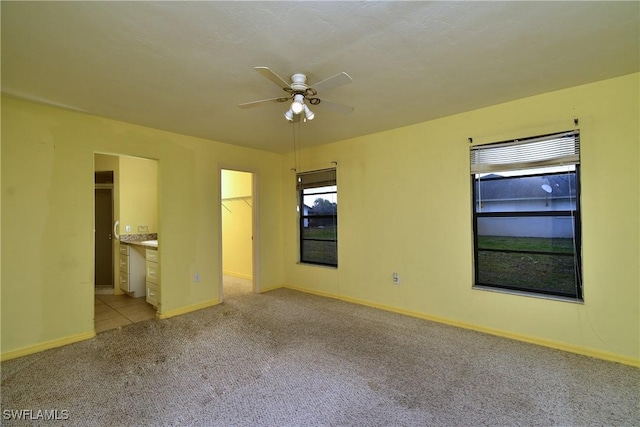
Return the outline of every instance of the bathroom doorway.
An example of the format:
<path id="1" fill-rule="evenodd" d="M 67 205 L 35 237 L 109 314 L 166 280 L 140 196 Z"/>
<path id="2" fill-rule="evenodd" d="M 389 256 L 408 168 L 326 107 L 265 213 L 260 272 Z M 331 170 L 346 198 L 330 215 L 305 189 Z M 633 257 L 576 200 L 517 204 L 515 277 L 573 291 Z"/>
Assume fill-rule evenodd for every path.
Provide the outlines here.
<path id="1" fill-rule="evenodd" d="M 155 318 L 160 307 L 160 280 L 147 279 L 146 246 L 135 245 L 139 242 L 156 241 L 154 261 L 156 271 L 160 268 L 160 256 L 161 246 L 157 244 L 159 231 L 158 182 L 159 160 L 149 159 L 110 153 L 94 153 L 95 197 L 94 212 L 95 244 L 94 261 L 95 280 L 94 311 L 94 326 L 97 333 L 145 320 Z M 152 285 L 155 289 L 156 299 L 147 299 L 148 290 Z"/>
<path id="2" fill-rule="evenodd" d="M 255 181 L 254 173 L 239 170 L 221 169 L 221 195 L 222 269 L 222 279 L 220 289 L 220 301 L 239 297 L 256 291 L 254 264 L 254 227 L 255 205 L 254 189 Z"/>

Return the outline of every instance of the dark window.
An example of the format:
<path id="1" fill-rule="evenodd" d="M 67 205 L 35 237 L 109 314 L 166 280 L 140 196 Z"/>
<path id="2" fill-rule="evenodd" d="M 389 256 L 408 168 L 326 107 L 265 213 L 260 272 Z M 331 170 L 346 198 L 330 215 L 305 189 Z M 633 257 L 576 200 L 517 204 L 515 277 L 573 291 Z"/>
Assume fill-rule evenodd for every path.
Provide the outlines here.
<path id="1" fill-rule="evenodd" d="M 472 173 L 474 208 L 474 253 L 475 285 L 547 295 L 551 295 L 582 299 L 581 268 L 579 153 L 579 134 L 571 131 L 568 135 L 564 134 L 472 147 Z M 483 150 L 496 150 L 492 153 L 477 153 Z M 544 149 L 545 144 L 552 148 L 554 152 Z"/>
<path id="2" fill-rule="evenodd" d="M 297 174 L 299 199 L 300 237 L 300 262 L 332 266 L 337 266 L 337 196 L 336 173 L 335 169 L 329 169 L 312 172 Z"/>

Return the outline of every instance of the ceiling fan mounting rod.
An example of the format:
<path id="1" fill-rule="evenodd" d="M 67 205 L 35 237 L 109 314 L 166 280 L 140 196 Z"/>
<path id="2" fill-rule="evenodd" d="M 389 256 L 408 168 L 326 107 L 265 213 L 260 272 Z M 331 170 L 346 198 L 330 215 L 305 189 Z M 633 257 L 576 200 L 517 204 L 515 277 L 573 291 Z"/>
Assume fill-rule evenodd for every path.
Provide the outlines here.
<path id="1" fill-rule="evenodd" d="M 291 76 L 291 80 L 292 82 L 290 86 L 291 89 L 296 92 L 304 92 L 308 87 L 306 83 L 306 77 L 304 74 L 296 73 Z"/>
<path id="2" fill-rule="evenodd" d="M 300 73 L 296 73 L 291 76 L 291 83 L 289 87 L 282 88 L 286 91 L 293 94 L 301 94 L 305 96 L 313 96 L 317 95 L 317 91 L 306 84 L 306 75 Z"/>

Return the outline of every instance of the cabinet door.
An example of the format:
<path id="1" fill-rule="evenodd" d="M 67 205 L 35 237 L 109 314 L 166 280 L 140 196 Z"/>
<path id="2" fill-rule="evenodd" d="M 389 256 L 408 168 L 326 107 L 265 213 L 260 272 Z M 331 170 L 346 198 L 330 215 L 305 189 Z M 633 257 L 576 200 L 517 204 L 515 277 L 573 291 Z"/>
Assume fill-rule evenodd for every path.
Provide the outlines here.
<path id="1" fill-rule="evenodd" d="M 157 263 L 147 261 L 146 264 L 146 279 L 147 281 L 155 284 L 159 284 L 160 282 L 160 272 Z"/>
<path id="2" fill-rule="evenodd" d="M 153 249 L 146 249 L 146 261 L 158 263 L 158 251 Z"/>
<path id="3" fill-rule="evenodd" d="M 119 260 L 119 270 L 122 272 L 128 273 L 129 271 L 129 256 L 121 254 L 120 253 Z"/>
<path id="4" fill-rule="evenodd" d="M 120 270 L 119 277 L 119 288 L 126 292 L 130 292 L 129 275 L 128 273 L 121 271 Z"/>
<path id="5" fill-rule="evenodd" d="M 158 305 L 158 286 L 152 283 L 148 282 L 146 284 L 146 301 L 155 307 L 159 306 Z"/>

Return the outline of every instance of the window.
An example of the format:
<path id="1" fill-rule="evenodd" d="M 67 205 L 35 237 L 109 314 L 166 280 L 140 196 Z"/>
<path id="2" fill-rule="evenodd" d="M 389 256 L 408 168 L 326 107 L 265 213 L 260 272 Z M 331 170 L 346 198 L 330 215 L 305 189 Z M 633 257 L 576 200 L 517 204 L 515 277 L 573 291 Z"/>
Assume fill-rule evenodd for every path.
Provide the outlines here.
<path id="1" fill-rule="evenodd" d="M 570 131 L 565 133 L 472 147 L 471 152 L 471 168 L 473 188 L 474 264 L 476 286 L 504 289 L 540 295 L 549 295 L 582 299 L 581 275 L 579 131 Z"/>
<path id="2" fill-rule="evenodd" d="M 328 169 L 311 172 L 297 174 L 297 186 L 299 195 L 300 243 L 300 262 L 332 266 L 337 266 L 337 196 L 336 169 Z"/>

